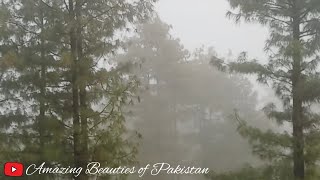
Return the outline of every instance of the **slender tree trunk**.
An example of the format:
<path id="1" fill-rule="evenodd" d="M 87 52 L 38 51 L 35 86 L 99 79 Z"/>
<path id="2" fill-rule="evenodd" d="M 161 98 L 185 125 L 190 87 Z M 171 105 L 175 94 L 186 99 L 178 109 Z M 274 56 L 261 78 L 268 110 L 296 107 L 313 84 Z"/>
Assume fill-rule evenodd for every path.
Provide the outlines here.
<path id="1" fill-rule="evenodd" d="M 293 129 L 293 168 L 294 176 L 295 180 L 304 180 L 305 175 L 304 152 L 304 136 L 303 132 L 302 101 L 301 95 L 300 91 L 302 87 L 301 70 L 301 66 L 302 56 L 299 47 L 295 47 L 293 55 L 293 64 L 292 85 L 293 107 L 292 117 Z M 300 22 L 299 11 L 297 7 L 297 0 L 294 1 L 293 30 L 293 34 L 294 46 L 299 46 L 300 42 Z"/>
<path id="2" fill-rule="evenodd" d="M 80 90 L 80 94 L 81 118 L 81 129 L 82 137 L 81 135 L 82 143 L 81 148 L 82 152 L 81 157 L 81 167 L 83 167 L 83 169 L 86 169 L 87 164 L 89 160 L 88 147 L 88 125 L 86 111 L 87 107 L 86 102 L 86 92 L 85 88 L 81 88 Z M 88 180 L 88 176 L 85 174 L 81 174 L 81 180 Z"/>
<path id="3" fill-rule="evenodd" d="M 73 104 L 72 108 L 73 116 L 73 139 L 74 145 L 73 143 L 74 153 L 74 165 L 77 167 L 81 167 L 81 163 L 80 159 L 81 155 L 81 128 L 80 124 L 79 105 L 79 87 L 78 82 L 79 80 L 78 69 L 77 46 L 77 41 L 76 24 L 76 20 L 74 2 L 73 0 L 69 0 L 69 15 L 70 21 L 69 19 L 70 33 L 70 44 L 71 50 L 72 66 L 71 70 L 72 74 L 72 78 L 71 82 L 72 86 L 72 98 Z M 81 180 L 81 175 L 77 177 L 74 177 L 75 180 Z"/>
<path id="4" fill-rule="evenodd" d="M 45 99 L 46 89 L 45 91 L 46 83 L 46 69 L 45 62 L 41 62 L 42 63 L 41 68 L 41 73 L 40 92 L 40 104 L 38 120 L 39 126 L 39 130 L 40 148 L 40 161 L 45 161 L 44 153 L 45 144 L 44 146 L 45 139 L 44 141 L 45 133 Z M 44 61 L 44 57 L 43 52 L 41 52 L 41 57 L 42 61 Z M 42 51 L 44 50 L 40 50 Z"/>
<path id="5" fill-rule="evenodd" d="M 87 164 L 89 160 L 88 149 L 88 127 L 87 116 L 86 112 L 88 107 L 87 106 L 87 96 L 86 87 L 87 81 L 86 83 L 86 78 L 82 78 L 79 86 L 80 92 L 80 107 L 81 129 L 81 156 L 80 161 L 82 169 L 86 169 Z M 88 69 L 84 62 L 83 49 L 83 44 L 82 46 L 83 41 L 82 34 L 81 20 L 82 22 L 81 6 L 79 2 L 77 2 L 76 7 L 76 15 L 78 23 L 77 24 L 77 39 L 78 37 L 77 44 L 77 50 L 79 61 L 79 74 L 83 75 L 79 77 L 82 77 L 87 76 Z M 82 180 L 88 180 L 88 176 L 83 171 L 79 178 Z"/>
<path id="6" fill-rule="evenodd" d="M 45 142 L 44 138 L 45 134 L 45 122 L 44 124 L 45 118 L 45 114 L 46 108 L 45 110 L 46 82 L 46 67 L 45 56 L 44 37 L 43 33 L 44 29 L 44 16 L 42 11 L 41 9 L 40 12 L 40 17 L 41 25 L 40 30 L 41 28 L 40 41 L 40 53 L 41 61 L 40 80 L 40 88 L 39 109 L 38 124 L 40 147 L 39 146 L 40 153 L 40 157 L 39 162 L 43 161 L 45 160 L 44 153 L 43 154 L 45 146 L 44 143 Z M 41 8 L 43 3 L 39 2 L 40 6 L 40 10 Z"/>

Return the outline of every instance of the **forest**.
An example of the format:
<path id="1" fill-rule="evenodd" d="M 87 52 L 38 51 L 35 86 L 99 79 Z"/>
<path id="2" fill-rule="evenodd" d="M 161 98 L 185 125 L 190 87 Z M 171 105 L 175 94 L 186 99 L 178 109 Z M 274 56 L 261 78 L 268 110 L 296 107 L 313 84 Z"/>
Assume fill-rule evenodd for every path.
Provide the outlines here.
<path id="1" fill-rule="evenodd" d="M 219 44 L 192 44 L 195 48 L 186 47 L 186 39 L 179 39 L 179 25 L 168 22 L 176 18 L 186 23 L 188 27 L 180 36 L 196 39 L 203 35 L 193 33 L 195 29 L 203 29 L 191 19 L 197 14 L 187 13 L 186 8 L 196 9 L 200 3 L 202 8 L 211 5 L 223 10 L 221 1 L 207 0 L 188 0 L 185 5 L 175 6 L 179 0 L 1 0 L 0 9 L 0 167 L 0 179 L 8 180 L 15 176 L 27 180 L 137 180 L 141 179 L 162 180 L 320 180 L 320 4 L 320 0 L 223 0 L 228 9 L 223 12 L 221 22 L 214 22 L 215 28 L 228 33 L 223 24 L 225 19 L 239 28 L 252 25 L 266 30 L 266 38 L 261 43 L 265 46 L 258 50 L 259 46 L 254 44 L 255 49 L 248 50 L 245 45 L 254 40 L 255 32 L 245 32 L 246 42 L 237 42 L 235 36 L 226 35 L 226 46 L 230 46 L 229 53 L 219 52 Z M 182 168 L 180 173 L 153 171 L 140 175 L 135 172 L 141 167 L 157 168 L 162 164 Z M 6 162 L 23 163 L 20 176 L 16 171 L 21 168 L 12 164 L 9 174 Z M 169 9 L 159 8 L 165 2 L 174 9 L 175 17 L 168 15 Z M 203 30 L 204 35 L 219 40 L 219 34 Z M 98 165 L 107 169 L 91 174 L 88 167 L 94 170 Z M 253 56 L 251 52 L 263 51 L 265 59 Z M 203 16 L 204 24 L 210 26 L 213 17 Z M 241 49 L 231 49 L 238 43 Z M 190 2 L 195 6 L 187 7 Z M 268 93 L 262 98 L 263 91 Z M 41 167 L 48 168 L 42 171 Z"/>

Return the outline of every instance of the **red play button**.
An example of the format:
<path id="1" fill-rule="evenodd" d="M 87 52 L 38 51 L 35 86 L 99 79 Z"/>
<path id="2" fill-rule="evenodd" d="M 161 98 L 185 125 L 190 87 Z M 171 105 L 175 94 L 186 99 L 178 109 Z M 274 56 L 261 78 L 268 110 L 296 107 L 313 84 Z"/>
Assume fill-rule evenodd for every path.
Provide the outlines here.
<path id="1" fill-rule="evenodd" d="M 6 176 L 15 177 L 19 177 L 23 175 L 24 167 L 22 163 L 14 162 L 7 162 L 6 164 L 5 162 L 4 169 L 4 173 Z"/>

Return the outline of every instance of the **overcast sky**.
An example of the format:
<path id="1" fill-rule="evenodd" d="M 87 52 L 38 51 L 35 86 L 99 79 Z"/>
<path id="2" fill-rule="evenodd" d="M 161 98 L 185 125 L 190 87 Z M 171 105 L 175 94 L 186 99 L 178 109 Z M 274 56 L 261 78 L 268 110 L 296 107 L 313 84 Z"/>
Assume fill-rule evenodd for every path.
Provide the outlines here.
<path id="1" fill-rule="evenodd" d="M 202 45 L 214 47 L 219 55 L 226 55 L 229 49 L 236 55 L 240 52 L 247 51 L 250 57 L 266 60 L 263 50 L 265 40 L 267 36 L 267 30 L 261 26 L 256 24 L 245 24 L 247 23 L 236 24 L 225 16 L 226 12 L 230 9 L 227 0 L 159 0 L 156 8 L 162 20 L 173 26 L 172 33 L 175 37 L 180 38 L 182 43 L 187 49 L 192 50 L 201 46 Z"/>
<path id="2" fill-rule="evenodd" d="M 262 62 L 266 62 L 266 56 L 263 50 L 265 41 L 268 35 L 267 29 L 257 24 L 248 24 L 243 22 L 239 24 L 235 24 L 233 20 L 228 19 L 225 15 L 228 10 L 230 10 L 227 0 L 159 0 L 156 8 L 162 20 L 167 23 L 173 26 L 171 34 L 180 39 L 183 45 L 189 50 L 193 50 L 204 45 L 208 47 L 213 46 L 218 54 L 223 57 L 227 55 L 229 50 L 231 50 L 235 56 L 236 55 L 243 51 L 247 51 L 250 58 L 256 58 Z M 255 88 L 259 93 L 259 100 L 262 105 L 270 101 L 273 93 L 269 88 L 254 83 Z"/>

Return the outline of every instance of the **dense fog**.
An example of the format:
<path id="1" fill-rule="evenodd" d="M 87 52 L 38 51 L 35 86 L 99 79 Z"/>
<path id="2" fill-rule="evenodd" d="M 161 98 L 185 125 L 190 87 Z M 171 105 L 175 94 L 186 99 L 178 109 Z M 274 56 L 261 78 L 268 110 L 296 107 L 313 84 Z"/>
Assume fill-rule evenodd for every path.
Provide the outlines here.
<path id="1" fill-rule="evenodd" d="M 319 160 L 320 156 L 319 102 L 320 98 L 319 54 L 320 46 L 320 2 L 316 0 L 275 0 L 253 1 L 229 0 L 218 1 L 200 0 L 93 0 L 2 0 L 0 6 L 0 160 L 3 164 L 0 179 L 9 179 L 13 177 L 29 180 L 136 180 L 140 179 L 161 180 L 315 180 L 320 178 Z"/>

